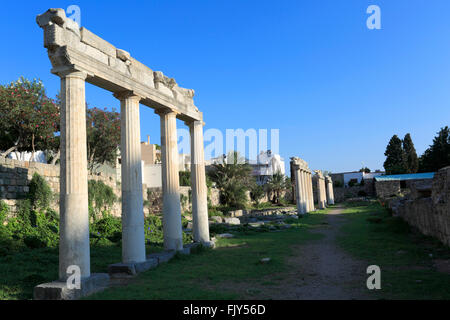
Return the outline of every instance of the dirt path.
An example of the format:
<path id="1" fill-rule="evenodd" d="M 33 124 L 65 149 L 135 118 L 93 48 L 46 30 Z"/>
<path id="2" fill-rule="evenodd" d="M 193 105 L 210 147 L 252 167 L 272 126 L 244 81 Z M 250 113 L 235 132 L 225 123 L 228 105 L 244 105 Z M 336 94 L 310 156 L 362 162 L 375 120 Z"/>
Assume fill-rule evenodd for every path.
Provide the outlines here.
<path id="1" fill-rule="evenodd" d="M 290 272 L 283 274 L 283 279 L 272 286 L 257 286 L 256 290 L 257 294 L 244 293 L 244 297 L 250 299 L 296 299 L 318 300 L 327 299 L 339 300 L 360 299 L 370 299 L 366 285 L 367 274 L 366 273 L 367 263 L 356 260 L 341 249 L 336 243 L 336 237 L 340 226 L 344 223 L 346 218 L 341 215 L 343 209 L 335 208 L 327 216 L 328 225 L 313 231 L 324 235 L 323 239 L 312 241 L 296 247 L 298 253 L 289 259 Z M 272 280 L 268 276 L 265 280 Z"/>

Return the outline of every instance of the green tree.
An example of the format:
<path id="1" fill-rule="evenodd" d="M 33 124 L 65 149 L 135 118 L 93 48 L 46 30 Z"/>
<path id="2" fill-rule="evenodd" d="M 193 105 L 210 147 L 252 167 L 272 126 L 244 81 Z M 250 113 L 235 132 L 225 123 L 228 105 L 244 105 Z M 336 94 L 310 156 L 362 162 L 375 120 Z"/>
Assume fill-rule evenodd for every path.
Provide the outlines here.
<path id="1" fill-rule="evenodd" d="M 403 143 L 404 159 L 405 166 L 407 174 L 408 173 L 417 173 L 419 166 L 419 162 L 417 154 L 411 137 L 409 133 L 407 133 L 404 138 L 402 142 Z"/>
<path id="2" fill-rule="evenodd" d="M 252 169 L 249 164 L 242 159 L 236 151 L 229 153 L 222 163 L 216 163 L 212 165 L 212 169 L 209 173 L 211 180 L 216 183 L 216 185 L 220 192 L 222 204 L 235 208 L 241 208 L 245 207 L 247 200 L 246 192 L 249 188 L 251 184 L 251 175 Z"/>
<path id="3" fill-rule="evenodd" d="M 44 86 L 40 80 L 29 81 L 22 76 L 20 79 L 4 86 L 0 86 L 0 150 L 7 150 L 1 155 L 5 157 L 10 153 L 14 151 L 28 151 L 34 153 L 37 149 L 46 150 L 53 150 L 57 147 L 59 139 L 56 134 L 59 130 L 59 120 L 60 118 L 59 107 L 55 101 L 47 97 Z"/>
<path id="4" fill-rule="evenodd" d="M 371 171 L 368 167 L 364 167 L 360 169 L 359 172 L 370 173 Z"/>
<path id="5" fill-rule="evenodd" d="M 117 155 L 117 151 L 120 145 L 120 114 L 114 110 L 108 112 L 106 109 L 102 110 L 94 107 L 94 108 L 87 109 L 86 118 L 87 123 L 86 127 L 87 139 L 87 144 L 88 166 L 91 173 L 99 165 L 107 163 L 114 166 Z"/>
<path id="6" fill-rule="evenodd" d="M 438 131 L 437 136 L 433 139 L 433 143 L 423 154 L 419 160 L 419 164 L 420 172 L 434 172 L 442 168 L 450 165 L 450 130 L 448 126 L 447 126 Z"/>
<path id="7" fill-rule="evenodd" d="M 268 181 L 266 185 L 266 190 L 272 194 L 272 202 L 276 204 L 279 204 L 281 199 L 281 195 L 283 191 L 290 187 L 290 182 L 288 182 L 288 178 L 284 176 L 281 172 L 276 172 Z"/>
<path id="8" fill-rule="evenodd" d="M 392 174 L 401 174 L 406 172 L 404 161 L 405 157 L 404 155 L 404 151 L 402 147 L 402 140 L 397 137 L 399 136 L 395 135 L 390 139 L 385 152 L 386 159 L 384 163 L 384 167 L 387 175 Z"/>

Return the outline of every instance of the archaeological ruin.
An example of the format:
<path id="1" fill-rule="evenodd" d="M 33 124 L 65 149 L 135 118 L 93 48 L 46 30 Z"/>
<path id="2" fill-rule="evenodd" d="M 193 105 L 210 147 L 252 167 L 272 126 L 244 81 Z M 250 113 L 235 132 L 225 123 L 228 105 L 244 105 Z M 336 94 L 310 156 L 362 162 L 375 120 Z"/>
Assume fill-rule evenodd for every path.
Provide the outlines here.
<path id="1" fill-rule="evenodd" d="M 176 119 L 181 119 L 189 126 L 191 135 L 192 175 L 191 184 L 193 196 L 193 233 L 195 242 L 211 245 L 209 234 L 206 184 L 203 143 L 203 115 L 193 103 L 194 90 L 179 87 L 175 80 L 166 76 L 161 71 L 154 71 L 131 56 L 129 52 L 117 48 L 67 17 L 63 9 L 50 9 L 36 18 L 37 22 L 44 32 L 44 46 L 47 50 L 52 66 L 51 72 L 61 78 L 61 155 L 60 178 L 60 218 L 59 281 L 41 285 L 35 288 L 35 298 L 61 298 L 65 295 L 71 295 L 64 286 L 68 275 L 67 271 L 70 266 L 79 266 L 84 288 L 78 295 L 85 295 L 108 282 L 108 275 L 91 275 L 90 262 L 88 201 L 88 180 L 86 148 L 85 93 L 85 82 L 112 92 L 121 104 L 122 214 L 123 236 L 122 262 L 109 269 L 113 271 L 126 269 L 143 270 L 150 268 L 154 263 L 147 258 L 145 249 L 140 137 L 139 103 L 152 108 L 160 116 L 163 190 L 163 214 L 164 246 L 166 250 L 183 250 L 179 185 Z"/>
<path id="2" fill-rule="evenodd" d="M 325 175 L 326 187 L 326 191 L 327 203 L 328 205 L 332 205 L 335 204 L 334 197 L 333 187 L 333 183 L 332 179 L 328 174 L 326 177 Z"/>
<path id="3" fill-rule="evenodd" d="M 311 171 L 308 166 L 307 162 L 297 157 L 291 157 L 291 167 L 294 175 L 295 187 L 295 197 L 297 205 L 298 214 L 304 214 L 315 210 L 314 204 L 313 193 L 312 178 Z"/>
<path id="4" fill-rule="evenodd" d="M 319 209 L 325 209 L 327 204 L 326 193 L 325 178 L 323 175 L 322 171 L 318 170 L 315 170 L 315 174 L 316 173 L 314 177 L 316 185 L 318 205 Z"/>

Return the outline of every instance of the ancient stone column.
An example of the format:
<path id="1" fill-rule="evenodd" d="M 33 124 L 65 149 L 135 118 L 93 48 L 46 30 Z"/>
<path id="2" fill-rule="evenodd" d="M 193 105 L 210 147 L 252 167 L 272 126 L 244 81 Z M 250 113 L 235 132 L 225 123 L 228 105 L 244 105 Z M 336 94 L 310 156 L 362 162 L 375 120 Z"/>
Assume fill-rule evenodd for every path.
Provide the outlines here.
<path id="1" fill-rule="evenodd" d="M 160 115 L 161 129 L 161 149 L 162 171 L 163 207 L 163 220 L 164 246 L 166 250 L 183 250 L 180 195 L 179 190 L 179 174 L 178 155 L 177 140 L 176 117 L 177 113 L 171 110 L 155 112 Z"/>
<path id="2" fill-rule="evenodd" d="M 306 213 L 308 212 L 307 207 L 307 198 L 306 179 L 306 172 L 302 169 L 300 169 L 300 181 L 302 197 L 302 209 L 304 213 Z"/>
<path id="3" fill-rule="evenodd" d="M 87 160 L 85 86 L 86 73 L 77 71 L 60 72 L 61 82 L 61 113 L 60 146 L 61 150 L 60 163 L 60 233 L 59 256 L 59 276 L 62 281 L 68 278 L 67 268 L 72 265 L 80 267 L 81 276 L 85 278 L 90 276 L 89 218 L 88 201 Z"/>
<path id="4" fill-rule="evenodd" d="M 311 180 L 310 173 L 311 172 L 307 171 L 305 173 L 305 184 L 307 196 L 307 212 L 310 212 L 314 210 L 314 208 L 315 207 L 311 206 L 311 200 L 312 196 L 311 191 L 311 186 L 310 184 Z"/>
<path id="5" fill-rule="evenodd" d="M 321 171 L 317 169 L 316 174 L 317 180 L 316 178 L 317 185 L 318 203 L 319 209 L 325 209 L 326 207 L 326 202 L 325 187 L 325 183 L 323 175 Z"/>
<path id="6" fill-rule="evenodd" d="M 140 97 L 129 92 L 114 94 L 121 101 L 121 177 L 122 199 L 122 263 L 142 262 L 146 260 L 144 223 L 142 181 L 142 174 L 140 136 L 140 128 L 139 105 Z"/>
<path id="7" fill-rule="evenodd" d="M 295 190 L 296 196 L 297 208 L 298 214 L 304 214 L 303 201 L 303 197 L 301 185 L 301 176 L 300 169 L 296 169 L 294 170 L 295 176 Z"/>
<path id="8" fill-rule="evenodd" d="M 316 210 L 316 208 L 314 206 L 314 193 L 312 185 L 312 176 L 311 171 L 309 171 L 308 178 L 309 192 L 310 198 L 309 198 L 311 210 L 312 211 Z"/>
<path id="9" fill-rule="evenodd" d="M 334 195 L 332 178 L 330 176 L 326 176 L 326 187 L 327 197 L 327 201 L 329 205 L 333 205 L 334 203 Z"/>
<path id="10" fill-rule="evenodd" d="M 207 193 L 204 154 L 203 131 L 203 121 L 194 121 L 189 123 L 191 142 L 191 178 L 192 200 L 193 238 L 195 242 L 205 243 L 210 241 L 208 216 Z"/>
<path id="11" fill-rule="evenodd" d="M 291 159 L 291 166 L 294 173 L 295 181 L 295 195 L 297 207 L 297 210 L 298 214 L 302 214 L 306 213 L 306 211 L 304 205 L 304 191 L 303 187 L 304 181 L 302 180 L 303 176 L 301 172 L 301 161 L 303 161 L 299 158 L 293 157 Z"/>

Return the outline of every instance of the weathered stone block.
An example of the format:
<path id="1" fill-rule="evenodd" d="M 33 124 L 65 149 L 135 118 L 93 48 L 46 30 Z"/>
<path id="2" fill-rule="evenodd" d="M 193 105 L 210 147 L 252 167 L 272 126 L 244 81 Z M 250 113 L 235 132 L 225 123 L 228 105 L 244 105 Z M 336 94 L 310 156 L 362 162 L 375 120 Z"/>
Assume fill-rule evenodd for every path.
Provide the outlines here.
<path id="1" fill-rule="evenodd" d="M 225 223 L 233 225 L 238 225 L 240 224 L 240 220 L 238 218 L 234 217 L 227 217 L 224 219 Z"/>
<path id="2" fill-rule="evenodd" d="M 119 263 L 113 264 L 108 266 L 108 272 L 109 274 L 120 273 L 132 275 L 148 270 L 157 266 L 158 266 L 158 259 L 154 258 L 150 258 L 143 262 L 135 263 Z"/>
<path id="3" fill-rule="evenodd" d="M 158 260 L 158 264 L 170 261 L 174 256 L 175 256 L 176 252 L 175 250 L 169 250 L 171 251 L 166 251 L 158 253 L 154 253 L 149 255 L 147 255 L 147 259 L 151 259 L 154 258 Z"/>
<path id="4" fill-rule="evenodd" d="M 91 294 L 105 289 L 109 284 L 109 274 L 100 273 L 98 274 L 93 274 L 88 278 L 82 279 L 80 289 L 68 289 L 65 281 L 56 281 L 39 285 L 34 288 L 34 300 L 74 300 Z"/>
<path id="5" fill-rule="evenodd" d="M 83 27 L 80 29 L 81 35 L 81 41 L 86 44 L 91 46 L 112 57 L 116 57 L 116 48 L 111 44 L 110 43 L 94 34 L 87 29 Z"/>

